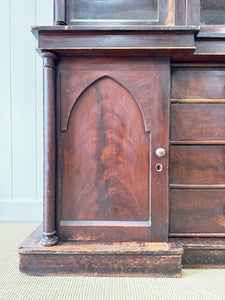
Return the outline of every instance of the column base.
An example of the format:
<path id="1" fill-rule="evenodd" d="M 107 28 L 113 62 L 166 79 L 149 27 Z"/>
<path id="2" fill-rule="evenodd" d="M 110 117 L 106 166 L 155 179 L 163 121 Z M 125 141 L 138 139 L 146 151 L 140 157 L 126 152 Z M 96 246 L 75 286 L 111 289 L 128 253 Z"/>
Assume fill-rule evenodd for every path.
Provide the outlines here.
<path id="1" fill-rule="evenodd" d="M 56 25 L 61 25 L 62 26 L 67 25 L 65 21 L 58 20 L 53 24 Z"/>
<path id="2" fill-rule="evenodd" d="M 58 243 L 58 239 L 57 236 L 53 235 L 54 236 L 43 236 L 43 239 L 42 237 L 41 242 L 42 246 L 48 247 L 56 245 Z"/>

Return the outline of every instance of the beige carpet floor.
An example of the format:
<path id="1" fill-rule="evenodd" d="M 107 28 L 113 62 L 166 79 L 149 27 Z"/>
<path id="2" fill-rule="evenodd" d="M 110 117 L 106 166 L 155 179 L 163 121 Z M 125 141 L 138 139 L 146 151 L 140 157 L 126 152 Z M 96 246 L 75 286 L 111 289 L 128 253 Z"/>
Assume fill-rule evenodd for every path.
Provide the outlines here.
<path id="1" fill-rule="evenodd" d="M 174 300 L 186 299 L 195 300 L 204 299 L 217 300 L 215 299 L 225 300 L 225 270 L 190 270 L 183 270 L 183 277 L 176 279 L 160 278 L 106 277 L 47 277 L 29 276 L 19 272 L 18 267 L 18 261 L 17 246 L 39 225 L 36 223 L 0 223 L 0 300 L 18 300 L 22 299 L 29 300 L 35 299 L 58 300 L 70 299 L 111 300 L 133 300 L 152 299 L 156 300 L 160 299 L 165 300 L 169 299 Z"/>

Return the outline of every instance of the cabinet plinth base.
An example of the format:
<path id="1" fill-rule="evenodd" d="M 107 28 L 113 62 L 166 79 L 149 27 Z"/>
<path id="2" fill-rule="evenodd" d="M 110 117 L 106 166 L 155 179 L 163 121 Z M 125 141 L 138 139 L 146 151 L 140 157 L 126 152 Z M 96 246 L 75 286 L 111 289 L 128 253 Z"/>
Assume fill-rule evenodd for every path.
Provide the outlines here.
<path id="1" fill-rule="evenodd" d="M 57 245 L 50 247 L 45 247 L 41 245 L 42 233 L 42 226 L 40 226 L 27 238 L 19 248 L 20 266 L 20 271 L 32 275 L 63 275 L 108 276 L 138 276 L 161 277 L 181 277 L 181 272 L 182 264 L 184 268 L 225 268 L 225 238 L 191 238 L 169 239 L 169 243 L 139 243 L 135 242 L 111 243 L 85 243 L 68 241 L 66 242 L 60 241 Z"/>
<path id="2" fill-rule="evenodd" d="M 225 268 L 225 238 L 183 238 L 178 240 L 182 243 L 184 249 L 184 253 L 182 257 L 182 263 L 184 268 L 212 268 L 216 269 L 217 268 Z"/>
<path id="3" fill-rule="evenodd" d="M 19 248 L 20 264 L 20 271 L 32 275 L 74 275 L 105 276 L 141 276 L 164 277 L 181 277 L 181 269 L 182 267 L 181 260 L 183 252 L 183 247 L 179 241 L 164 243 L 143 243 L 129 242 L 105 244 L 101 243 L 60 242 L 56 245 L 51 247 L 45 247 L 41 245 L 41 238 L 42 236 L 41 227 L 40 227 L 29 236 Z"/>

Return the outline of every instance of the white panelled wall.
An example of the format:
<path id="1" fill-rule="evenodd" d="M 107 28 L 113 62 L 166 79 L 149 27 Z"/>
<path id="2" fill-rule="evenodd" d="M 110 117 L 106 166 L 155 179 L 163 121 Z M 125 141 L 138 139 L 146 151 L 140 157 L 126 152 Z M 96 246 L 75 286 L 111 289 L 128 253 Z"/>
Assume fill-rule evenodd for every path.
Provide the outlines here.
<path id="1" fill-rule="evenodd" d="M 42 66 L 42 60 L 35 51 L 36 41 L 30 30 L 31 25 L 53 25 L 53 0 L 0 0 L 0 8 L 2 18 L 0 31 L 1 40 L 0 53 L 1 61 L 0 84 L 0 124 L 1 132 L 0 165 L 1 169 L 0 176 L 0 221 L 42 221 L 42 215 L 43 187 L 42 185 L 43 177 L 42 170 L 43 172 L 43 126 L 42 117 L 43 113 Z"/>

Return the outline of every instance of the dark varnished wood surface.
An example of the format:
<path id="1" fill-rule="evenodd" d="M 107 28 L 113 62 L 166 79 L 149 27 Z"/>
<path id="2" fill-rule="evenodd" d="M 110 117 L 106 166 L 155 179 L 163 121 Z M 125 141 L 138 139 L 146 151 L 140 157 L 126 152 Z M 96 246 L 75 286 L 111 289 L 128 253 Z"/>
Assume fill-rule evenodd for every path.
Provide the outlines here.
<path id="1" fill-rule="evenodd" d="M 170 194 L 170 233 L 201 233 L 204 237 L 204 233 L 224 233 L 225 237 L 225 189 L 171 189 Z"/>
<path id="2" fill-rule="evenodd" d="M 63 161 L 61 215 L 63 220 L 100 220 L 116 221 L 120 220 L 133 221 L 149 221 L 149 146 L 150 138 L 144 129 L 144 122 L 140 109 L 130 93 L 119 83 L 110 77 L 105 76 L 92 83 L 82 94 L 77 101 L 70 115 L 68 131 L 62 134 Z M 62 98 L 63 103 L 68 99 Z"/>
<path id="3" fill-rule="evenodd" d="M 167 179 L 167 156 L 159 161 L 154 154 L 156 147 L 164 147 L 168 152 L 168 108 L 167 104 L 169 84 L 169 65 L 167 60 L 155 59 L 87 59 L 63 59 L 59 66 L 59 79 L 61 83 L 61 94 L 60 105 L 61 123 L 59 164 L 61 168 L 59 175 L 60 192 L 59 197 L 60 202 L 59 233 L 61 239 L 90 240 L 153 240 L 158 241 L 167 239 L 168 232 L 167 225 L 168 220 L 167 203 L 168 184 Z M 162 172 L 156 172 L 155 165 L 160 162 L 163 166 Z M 159 83 L 163 82 L 166 86 L 164 90 L 160 89 Z"/>
<path id="4" fill-rule="evenodd" d="M 57 25 L 65 25 L 66 23 L 66 19 L 65 2 L 67 1 L 63 0 L 54 0 L 54 24 Z"/>
<path id="5" fill-rule="evenodd" d="M 224 190 L 225 186 L 224 161 L 225 150 L 224 145 L 224 103 L 225 93 L 224 76 L 225 74 L 223 65 L 184 65 L 180 67 L 177 63 L 172 70 L 171 136 L 170 187 L 170 236 L 183 236 L 187 237 L 196 236 L 225 236 L 225 213 Z M 205 257 L 213 254 L 200 251 L 196 254 L 192 250 L 188 250 L 187 257 L 189 258 L 184 258 L 185 264 L 193 257 L 192 263 L 194 265 L 201 261 L 202 265 L 206 264 Z"/>
<path id="6" fill-rule="evenodd" d="M 200 99 L 211 99 L 224 98 L 225 80 L 224 82 L 225 74 L 225 67 L 218 68 L 220 67 L 205 68 L 203 67 L 172 68 L 172 98 L 189 99 L 195 98 Z"/>
<path id="7" fill-rule="evenodd" d="M 186 25 L 185 15 L 186 9 L 186 1 L 184 0 L 179 0 L 181 1 L 176 1 L 175 4 L 176 5 L 175 8 L 175 24 L 178 25 Z"/>
<path id="8" fill-rule="evenodd" d="M 200 26 L 192 26 L 188 25 L 184 26 L 140 25 L 132 25 L 116 23 L 111 24 L 85 24 L 62 26 L 46 26 L 32 27 L 32 31 L 38 40 L 38 51 L 48 50 L 50 51 L 54 49 L 55 53 L 61 56 L 117 56 L 164 56 L 171 57 L 171 60 L 179 62 L 187 61 L 192 62 L 196 61 L 201 62 L 224 62 L 224 35 L 222 31 L 219 33 L 209 33 L 203 32 L 196 36 L 200 29 Z M 176 17 L 179 23 L 186 22 L 186 18 L 179 14 Z"/>
<path id="9" fill-rule="evenodd" d="M 78 274 L 88 276 L 138 276 L 171 277 L 181 277 L 181 271 L 182 263 L 185 268 L 225 268 L 225 245 L 224 238 L 189 238 L 169 239 L 169 243 L 107 243 L 87 243 L 59 242 L 56 246 L 49 248 L 41 246 L 40 241 L 42 234 L 41 226 L 27 238 L 19 248 L 20 267 L 20 271 L 30 275 L 74 275 Z"/>
<path id="10" fill-rule="evenodd" d="M 50 49 L 68 50 L 85 49 L 102 49 L 106 50 L 113 49 L 125 50 L 134 49 L 173 49 L 184 49 L 188 51 L 192 50 L 192 52 L 196 49 L 194 43 L 194 37 L 193 32 L 189 32 L 184 30 L 179 32 L 175 35 L 172 30 L 152 31 L 151 34 L 145 31 L 140 32 L 134 31 L 135 32 L 124 30 L 103 30 L 99 29 L 94 31 L 76 30 L 75 32 L 67 30 L 66 32 L 62 31 L 40 31 L 39 36 L 39 48 Z"/>
<path id="11" fill-rule="evenodd" d="M 173 25 L 175 25 L 175 0 L 160 0 L 159 11 L 159 24 L 168 25 L 168 26 Z"/>
<path id="12" fill-rule="evenodd" d="M 176 10 L 176 26 L 160 25 L 133 24 L 133 25 L 117 23 L 97 24 L 83 24 L 63 26 L 46 26 L 32 27 L 32 32 L 38 40 L 38 51 L 55 49 L 53 50 L 60 56 L 105 56 L 165 56 L 170 57 L 173 62 L 219 62 L 224 63 L 224 46 L 225 40 L 224 27 L 219 26 L 213 28 L 209 26 L 204 26 L 199 34 L 195 35 L 200 31 L 200 26 L 187 25 L 188 18 L 185 16 L 186 8 L 183 11 L 182 0 L 175 2 Z M 197 1 L 192 1 L 191 10 L 187 9 L 188 14 L 192 19 L 197 11 L 195 7 Z"/>
<path id="13" fill-rule="evenodd" d="M 170 182 L 173 184 L 203 184 L 207 185 L 214 184 L 225 184 L 225 163 L 224 159 L 225 153 L 225 146 L 220 145 L 216 146 L 212 145 L 209 146 L 205 145 L 201 146 L 197 145 L 172 145 L 170 149 Z"/>
<path id="14" fill-rule="evenodd" d="M 221 26 L 207 25 L 203 25 L 202 27 L 201 25 L 200 33 L 199 35 L 203 34 L 203 36 L 207 36 L 209 34 L 225 34 L 225 26 Z"/>
<path id="15" fill-rule="evenodd" d="M 30 241 L 20 249 L 20 269 L 30 274 L 37 272 L 44 274 L 81 274 L 142 274 L 180 276 L 182 250 L 178 240 L 174 243 L 145 243 L 145 241 L 166 241 L 168 234 L 168 116 L 169 112 L 167 103 L 170 83 L 169 60 L 148 58 L 165 56 L 176 62 L 224 63 L 224 28 L 206 28 L 197 36 L 199 21 L 199 0 L 160 0 L 159 24 L 167 25 L 152 27 L 146 22 L 117 23 L 113 21 L 110 25 L 101 23 L 72 26 L 37 27 L 32 29 L 38 38 L 38 52 L 50 50 L 62 57 L 57 72 L 57 137 L 55 141 L 54 73 L 51 61 L 46 64 L 48 83 L 45 79 L 51 101 L 45 101 L 45 114 L 48 118 L 45 129 L 46 155 L 45 164 L 46 178 L 45 191 L 46 197 L 44 228 L 50 237 L 54 237 L 55 207 L 55 182 L 57 191 L 57 229 L 61 239 L 76 240 L 63 242 L 49 250 L 40 246 L 40 238 Z M 171 146 L 171 170 L 170 235 L 184 235 L 190 238 L 182 243 L 184 248 L 183 265 L 224 267 L 224 240 L 199 240 L 189 239 L 194 235 L 224 235 L 224 146 L 219 145 L 224 131 L 223 116 L 224 82 L 225 66 L 199 65 L 172 67 L 172 98 L 179 101 L 172 105 L 172 120 L 171 137 L 176 145 Z M 55 0 L 55 24 L 65 24 L 65 0 Z M 167 153 L 165 158 L 159 160 L 154 154 L 156 147 L 164 147 Z M 108 57 L 112 56 L 131 57 L 128 59 L 107 58 L 90 59 L 87 55 Z M 161 162 L 164 170 L 157 174 L 154 166 Z M 192 104 L 180 105 L 180 100 L 192 101 Z M 57 164 L 55 164 L 55 143 L 57 152 Z M 130 56 L 148 57 L 138 60 Z M 205 100 L 204 104 L 197 103 L 199 99 Z M 86 244 L 78 241 L 96 241 Z M 176 24 L 184 27 L 167 27 Z M 58 173 L 55 181 L 55 165 Z M 117 243 L 129 240 L 133 243 Z M 82 55 L 84 59 L 73 59 Z"/>
<path id="16" fill-rule="evenodd" d="M 68 119 L 75 102 L 82 93 L 87 88 L 94 82 L 101 78 L 107 76 L 115 80 L 120 85 L 126 89 L 136 101 L 141 111 L 143 118 L 145 131 L 149 132 L 153 122 L 156 118 L 151 116 L 157 107 L 159 100 L 155 101 L 168 93 L 167 86 L 168 82 L 166 82 L 165 91 L 160 89 L 157 85 L 163 72 L 165 72 L 165 78 L 169 80 L 168 74 L 166 74 L 169 68 L 168 59 L 164 58 L 155 59 L 143 58 L 111 58 L 102 57 L 100 58 L 77 58 L 73 59 L 65 57 L 61 59 L 58 67 L 58 71 L 61 85 L 60 94 L 61 99 L 65 98 L 67 99 L 60 107 L 61 130 L 63 131 L 67 130 Z M 161 114 L 159 122 L 164 122 L 163 117 Z"/>
<path id="17" fill-rule="evenodd" d="M 171 138 L 174 142 L 175 140 L 182 141 L 188 140 L 191 141 L 210 141 L 214 140 L 219 141 L 219 140 L 224 141 L 225 137 L 224 133 L 225 131 L 225 121 L 224 117 L 225 113 L 225 104 L 218 104 L 220 103 L 213 104 L 213 100 L 210 104 L 205 103 L 197 104 L 199 103 L 191 104 L 173 104 L 171 107 Z"/>
<path id="18" fill-rule="evenodd" d="M 186 25 L 199 25 L 200 23 L 200 0 L 189 0 L 187 1 L 186 2 L 186 7 L 187 11 L 186 16 Z"/>
<path id="19" fill-rule="evenodd" d="M 57 56 L 50 52 L 42 52 L 43 64 L 44 86 L 43 104 L 44 108 L 43 120 L 44 128 L 44 135 L 43 139 L 44 143 L 44 157 L 43 170 L 44 172 L 43 177 L 44 181 L 43 188 L 43 236 L 42 244 L 46 246 L 51 246 L 57 243 L 55 217 L 56 207 L 55 209 L 56 189 L 55 183 L 56 181 L 56 144 L 55 135 L 56 129 L 55 125 L 56 121 L 55 119 L 56 113 L 56 94 L 55 69 L 57 58 Z"/>
<path id="20" fill-rule="evenodd" d="M 59 242 L 56 246 L 49 248 L 41 246 L 40 241 L 42 233 L 41 226 L 36 230 L 19 246 L 20 265 L 20 271 L 32 275 L 66 275 L 105 276 L 137 276 L 160 277 L 181 277 L 181 259 L 183 252 L 182 244 L 178 241 L 166 243 L 139 243 L 135 242 L 121 243 L 85 243 L 69 241 L 65 242 Z"/>
<path id="21" fill-rule="evenodd" d="M 221 62 L 224 62 L 225 48 L 225 41 L 224 37 L 225 35 L 219 34 L 221 37 L 215 35 L 214 37 L 210 39 L 210 34 L 207 35 L 209 35 L 208 39 L 206 36 L 205 38 L 203 37 L 196 40 L 196 49 L 195 54 L 197 58 L 197 56 L 208 55 L 215 55 L 219 57 L 220 55 L 221 59 Z"/>
<path id="22" fill-rule="evenodd" d="M 221 268 L 225 268 L 225 238 L 179 238 L 179 240 L 182 244 L 184 249 L 184 253 L 182 257 L 182 263 L 184 268 Z"/>

